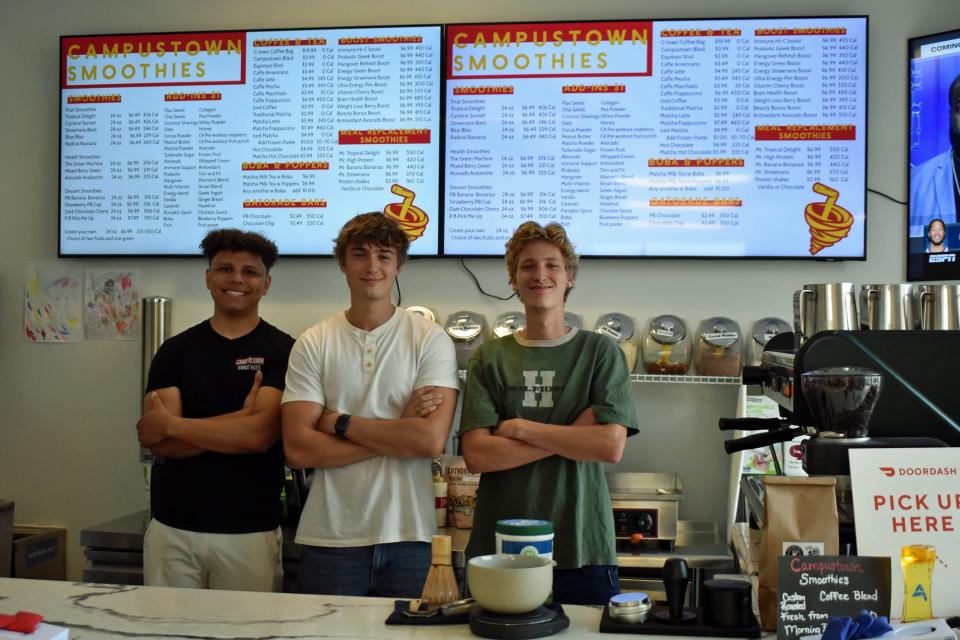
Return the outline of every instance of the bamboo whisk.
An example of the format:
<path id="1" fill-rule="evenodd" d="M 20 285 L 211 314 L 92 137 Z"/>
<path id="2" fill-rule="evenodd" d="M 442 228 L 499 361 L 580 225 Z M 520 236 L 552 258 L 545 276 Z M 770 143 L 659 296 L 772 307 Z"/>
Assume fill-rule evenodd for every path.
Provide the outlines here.
<path id="1" fill-rule="evenodd" d="M 460 598 L 459 587 L 452 568 L 451 551 L 452 544 L 450 535 L 434 535 L 432 539 L 432 562 L 424 586 L 421 598 L 430 608 L 437 608 Z"/>

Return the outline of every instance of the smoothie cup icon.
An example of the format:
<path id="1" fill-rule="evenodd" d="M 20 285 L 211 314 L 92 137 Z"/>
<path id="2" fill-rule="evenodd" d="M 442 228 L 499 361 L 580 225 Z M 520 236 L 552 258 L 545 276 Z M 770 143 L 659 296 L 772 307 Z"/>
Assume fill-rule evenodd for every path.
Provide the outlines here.
<path id="1" fill-rule="evenodd" d="M 813 191 L 827 197 L 827 201 L 810 203 L 806 205 L 804 215 L 810 230 L 810 254 L 815 255 L 820 251 L 835 244 L 847 236 L 853 224 L 853 216 L 848 210 L 836 204 L 839 192 L 817 181 L 813 186 Z"/>

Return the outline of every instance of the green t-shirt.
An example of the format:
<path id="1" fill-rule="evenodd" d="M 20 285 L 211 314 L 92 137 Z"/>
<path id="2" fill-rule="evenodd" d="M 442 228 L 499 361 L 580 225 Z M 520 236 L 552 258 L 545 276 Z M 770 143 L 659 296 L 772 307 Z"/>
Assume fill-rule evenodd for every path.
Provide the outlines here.
<path id="1" fill-rule="evenodd" d="M 518 417 L 556 425 L 568 425 L 590 406 L 599 422 L 622 424 L 631 436 L 637 432 L 637 415 L 624 354 L 613 340 L 600 334 L 573 329 L 560 339 L 545 341 L 518 341 L 514 335 L 482 344 L 470 358 L 460 425 L 460 435 L 473 429 L 494 427 L 500 420 Z M 495 529 L 498 519 L 527 518 L 550 520 L 554 523 L 554 559 L 560 569 L 574 569 L 585 565 L 616 564 L 615 538 L 610 498 L 601 463 L 581 462 L 555 455 L 516 468 L 481 474 L 474 523 L 466 553 L 467 557 L 495 553 Z"/>

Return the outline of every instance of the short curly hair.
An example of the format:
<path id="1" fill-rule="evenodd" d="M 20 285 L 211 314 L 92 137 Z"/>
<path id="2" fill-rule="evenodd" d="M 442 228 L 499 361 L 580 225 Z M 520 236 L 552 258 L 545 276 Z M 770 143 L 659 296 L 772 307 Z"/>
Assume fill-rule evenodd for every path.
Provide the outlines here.
<path id="1" fill-rule="evenodd" d="M 208 232 L 199 245 L 210 266 L 215 255 L 222 251 L 245 252 L 256 256 L 262 260 L 268 273 L 278 259 L 278 250 L 276 244 L 262 235 L 254 232 L 245 231 L 238 229 L 218 229 Z"/>
<path id="2" fill-rule="evenodd" d="M 579 259 L 563 227 L 559 223 L 553 222 L 543 226 L 534 221 L 527 221 L 520 225 L 509 240 L 505 243 L 506 249 L 505 260 L 511 285 L 515 284 L 515 278 L 518 267 L 519 257 L 524 248 L 531 242 L 540 241 L 546 242 L 554 246 L 559 250 L 564 262 L 567 273 L 571 280 L 575 280 L 579 265 Z M 565 290 L 564 301 L 568 296 L 572 287 Z"/>
<path id="3" fill-rule="evenodd" d="M 335 241 L 334 254 L 341 266 L 345 264 L 346 255 L 350 246 L 365 246 L 369 244 L 380 247 L 396 249 L 398 266 L 403 264 L 407 256 L 410 244 L 409 237 L 396 221 L 380 212 L 370 212 L 357 215 L 347 222 L 341 229 Z"/>

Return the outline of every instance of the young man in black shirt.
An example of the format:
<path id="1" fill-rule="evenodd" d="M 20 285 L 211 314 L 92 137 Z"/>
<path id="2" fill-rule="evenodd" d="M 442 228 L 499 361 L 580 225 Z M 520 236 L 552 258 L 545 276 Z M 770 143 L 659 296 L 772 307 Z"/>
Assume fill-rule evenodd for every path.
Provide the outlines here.
<path id="1" fill-rule="evenodd" d="M 209 264 L 205 281 L 214 303 L 213 317 L 165 341 L 151 363 L 144 403 L 144 414 L 137 426 L 140 443 L 156 456 L 151 475 L 151 520 L 144 538 L 144 581 L 146 585 L 269 591 L 279 591 L 282 583 L 281 540 L 279 525 L 283 467 L 280 433 L 280 403 L 292 337 L 259 318 L 259 302 L 271 285 L 269 270 L 278 258 L 275 244 L 258 234 L 229 229 L 209 232 L 200 245 Z"/>

